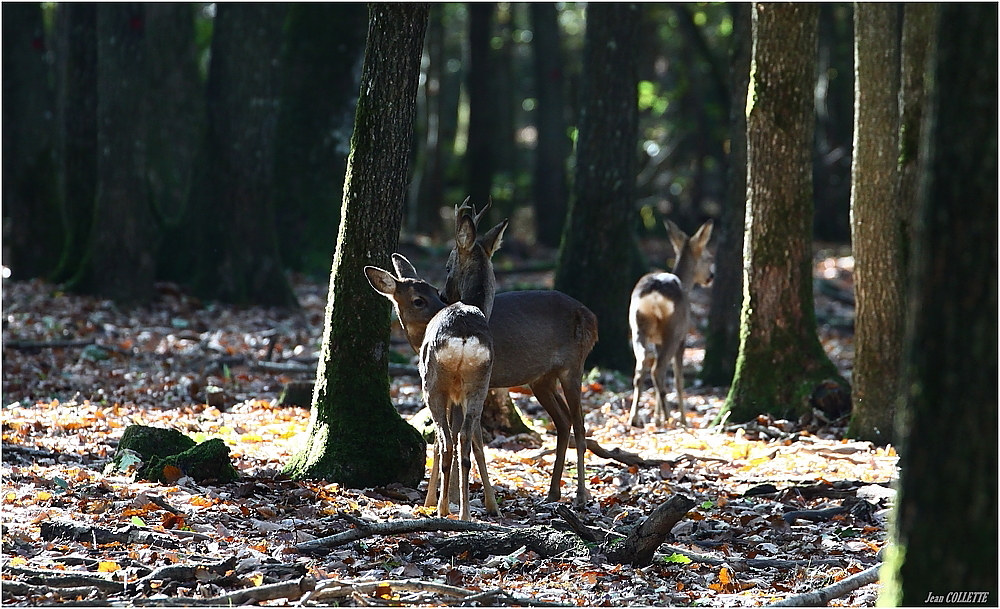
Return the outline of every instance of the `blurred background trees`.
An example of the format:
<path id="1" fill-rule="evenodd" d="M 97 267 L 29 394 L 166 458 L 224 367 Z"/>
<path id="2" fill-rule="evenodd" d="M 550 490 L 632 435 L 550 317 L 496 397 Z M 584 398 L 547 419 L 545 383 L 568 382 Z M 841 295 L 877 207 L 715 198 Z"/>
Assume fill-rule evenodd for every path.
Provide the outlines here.
<path id="1" fill-rule="evenodd" d="M 339 217 L 347 152 L 367 25 L 367 6 L 297 3 L 278 8 L 258 7 L 261 21 L 250 31 L 260 43 L 227 49 L 228 11 L 236 16 L 250 9 L 209 3 L 135 4 L 119 32 L 132 38 L 134 67 L 109 64 L 111 47 L 101 54 L 96 4 L 28 3 L 4 6 L 4 240 L 4 260 L 15 279 L 42 277 L 79 289 L 143 303 L 154 295 L 151 282 L 169 280 L 196 290 L 203 298 L 289 305 L 288 290 L 273 274 L 296 270 L 322 279 L 329 269 Z M 512 216 L 509 254 L 533 254 L 553 265 L 562 238 L 573 187 L 586 9 L 579 3 L 447 3 L 432 6 L 423 53 L 404 224 L 406 238 L 427 236 L 434 244 L 450 237 L 448 210 L 469 195 L 478 206 L 493 198 L 490 222 Z M 709 217 L 721 217 L 728 206 L 732 103 L 729 60 L 733 51 L 735 6 L 720 4 L 642 4 L 636 41 L 638 129 L 632 224 L 637 239 L 663 236 L 663 216 L 690 230 Z M 852 5 L 836 4 L 821 7 L 816 149 L 816 236 L 847 243 L 851 128 Z M 122 266 L 145 274 L 112 291 L 98 288 L 92 266 L 104 247 L 116 261 L 134 258 L 115 219 L 134 218 L 149 262 Z M 100 108 L 104 117 L 132 130 L 127 161 L 114 157 L 100 179 L 100 153 Z M 101 72 L 133 69 L 132 82 L 98 86 Z M 124 208 L 107 216 L 97 204 L 119 190 Z M 234 211 L 251 200 L 255 211 Z M 128 273 L 108 266 L 99 273 Z"/>

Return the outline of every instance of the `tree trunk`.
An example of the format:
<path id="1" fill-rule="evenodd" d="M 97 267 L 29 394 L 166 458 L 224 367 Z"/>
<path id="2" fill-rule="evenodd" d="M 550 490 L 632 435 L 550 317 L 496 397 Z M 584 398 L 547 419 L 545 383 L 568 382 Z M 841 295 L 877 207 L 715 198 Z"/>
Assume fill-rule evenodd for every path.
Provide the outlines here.
<path id="1" fill-rule="evenodd" d="M 589 363 L 627 372 L 634 364 L 630 343 L 627 311 L 631 290 L 641 274 L 636 263 L 634 190 L 636 178 L 638 122 L 637 77 L 637 58 L 630 44 L 636 37 L 641 11 L 637 4 L 588 4 L 587 27 L 585 36 L 574 200 L 571 205 L 555 277 L 555 288 L 577 299 L 595 313 L 599 321 L 599 340 L 589 358 Z"/>
<path id="2" fill-rule="evenodd" d="M 511 398 L 507 389 L 491 389 L 488 393 L 484 404 L 481 422 L 485 443 L 489 443 L 498 435 L 503 435 L 509 437 L 524 433 L 534 434 L 533 430 L 524 422 L 519 411 Z"/>
<path id="3" fill-rule="evenodd" d="M 532 192 L 537 242 L 548 247 L 557 248 L 560 243 L 566 216 L 568 193 L 566 162 L 571 146 L 566 130 L 563 66 L 557 11 L 554 3 L 538 2 L 530 4 L 533 35 L 532 43 L 535 86 L 535 93 L 537 100 L 535 111 L 537 135 Z"/>
<path id="4" fill-rule="evenodd" d="M 445 30 L 444 25 L 444 4 L 431 4 L 426 40 L 427 65 L 424 85 L 420 88 L 423 100 L 422 121 L 424 125 L 423 143 L 417 152 L 418 165 L 414 170 L 410 192 L 407 219 L 408 231 L 429 234 L 436 239 L 441 237 L 442 222 L 438 212 L 445 198 L 444 169 L 446 161 L 442 122 L 444 105 L 443 96 L 445 58 L 444 53 Z"/>
<path id="5" fill-rule="evenodd" d="M 743 251 L 745 215 L 747 195 L 746 184 L 747 158 L 746 105 L 751 53 L 751 7 L 749 3 L 735 3 L 731 5 L 733 16 L 733 33 L 730 72 L 730 122 L 729 181 L 727 191 L 727 204 L 722 214 L 715 258 L 715 276 L 712 284 L 705 354 L 701 376 L 704 382 L 713 386 L 724 386 L 732 383 L 739 347 L 740 310 L 743 297 Z"/>
<path id="6" fill-rule="evenodd" d="M 915 225 L 919 194 L 918 190 L 920 170 L 919 157 L 920 144 L 923 140 L 922 127 L 924 123 L 929 93 L 926 77 L 929 67 L 935 26 L 936 6 L 929 3 L 906 3 L 904 7 L 900 52 L 899 139 L 899 180 L 898 197 L 903 226 L 903 255 L 905 260 L 909 260 L 915 237 Z"/>
<path id="7" fill-rule="evenodd" d="M 741 342 L 734 380 L 723 411 L 731 411 L 733 421 L 746 421 L 764 412 L 790 418 L 811 412 L 810 397 L 818 386 L 828 380 L 847 391 L 845 384 L 823 350 L 817 337 L 812 288 L 811 259 L 813 98 L 818 4 L 753 4 L 753 58 L 747 110 L 748 144 L 748 197 L 744 267 L 744 297 L 741 315 Z"/>
<path id="8" fill-rule="evenodd" d="M 937 52 L 933 78 L 936 90 L 930 112 L 927 162 L 922 162 L 926 183 L 920 201 L 904 352 L 904 390 L 899 394 L 901 448 L 899 489 L 891 547 L 882 571 L 884 600 L 895 606 L 914 606 L 938 603 L 993 606 L 998 602 L 997 549 L 997 408 L 997 221 L 997 88 L 997 4 L 940 4 L 938 10 Z M 961 593 L 982 592 L 986 597 L 975 599 Z"/>
<path id="9" fill-rule="evenodd" d="M 144 5 L 137 3 L 98 4 L 97 15 L 98 64 L 97 75 L 97 151 L 97 189 L 93 222 L 85 256 L 74 279 L 70 281 L 71 288 L 124 303 L 144 303 L 152 299 L 156 269 L 154 256 L 156 232 L 148 197 L 148 182 L 146 178 L 146 87 L 145 16 Z"/>
<path id="10" fill-rule="evenodd" d="M 62 282 L 71 278 L 84 254 L 93 219 L 97 185 L 97 58 L 96 3 L 56 3 L 55 15 L 57 179 L 64 236 L 61 256 L 57 269 L 50 275 L 53 281 Z"/>
<path id="11" fill-rule="evenodd" d="M 500 135 L 497 130 L 496 102 L 491 81 L 494 77 L 490 51 L 491 26 L 497 3 L 489 2 L 467 4 L 469 16 L 469 40 L 470 58 L 466 79 L 466 83 L 469 99 L 469 120 L 468 143 L 466 153 L 466 190 L 472 204 L 478 208 L 485 204 L 491 193 L 496 165 L 494 153 L 495 139 Z"/>
<path id="12" fill-rule="evenodd" d="M 53 99 L 45 57 L 47 52 L 40 3 L 3 3 L 3 118 L 3 218 L 4 264 L 12 269 L 12 277 L 26 279 L 43 275 L 54 270 L 59 260 L 60 249 L 53 246 L 63 242 L 62 226 L 58 221 L 57 193 L 55 186 Z"/>
<path id="13" fill-rule="evenodd" d="M 898 389 L 903 333 L 903 219 L 898 198 L 898 93 L 899 89 L 898 8 L 897 4 L 858 2 L 855 10 L 856 48 L 854 153 L 852 163 L 852 239 L 855 264 L 854 275 L 856 305 L 855 324 L 855 353 L 852 382 L 853 412 L 848 432 L 850 436 L 882 444 L 893 443 L 894 397 Z"/>
<path id="14" fill-rule="evenodd" d="M 335 244 L 328 236 L 339 224 L 339 212 L 358 90 L 367 26 L 367 8 L 361 3 L 297 3 L 290 5 L 282 66 L 282 99 L 277 119 L 274 188 L 276 217 L 282 261 L 291 269 L 313 273 L 328 272 Z"/>
<path id="15" fill-rule="evenodd" d="M 150 199 L 158 219 L 166 225 L 176 224 L 184 213 L 190 194 L 197 150 L 204 134 L 205 110 L 204 89 L 199 72 L 194 22 L 194 6 L 186 3 L 150 3 L 146 6 L 147 66 L 150 116 L 155 117 L 150 123 L 147 135 L 147 157 Z"/>
<path id="16" fill-rule="evenodd" d="M 332 269 L 324 334 L 306 446 L 292 458 L 284 471 L 296 478 L 325 478 L 356 489 L 397 482 L 416 489 L 423 477 L 426 457 L 425 444 L 417 431 L 401 419 L 391 403 L 387 376 L 390 303 L 368 285 L 362 268 L 367 265 L 389 268 L 390 255 L 396 248 L 401 222 L 421 51 L 428 13 L 426 4 L 370 4 L 370 24 L 342 207 L 340 231 Z"/>
<path id="17" fill-rule="evenodd" d="M 195 212 L 204 215 L 196 291 L 204 297 L 235 303 L 277 306 L 296 306 L 296 301 L 280 262 L 273 204 L 275 131 L 279 102 L 279 57 L 287 5 L 266 3 L 218 4 L 214 27 L 211 64 L 207 88 L 208 116 L 205 170 L 199 183 Z"/>

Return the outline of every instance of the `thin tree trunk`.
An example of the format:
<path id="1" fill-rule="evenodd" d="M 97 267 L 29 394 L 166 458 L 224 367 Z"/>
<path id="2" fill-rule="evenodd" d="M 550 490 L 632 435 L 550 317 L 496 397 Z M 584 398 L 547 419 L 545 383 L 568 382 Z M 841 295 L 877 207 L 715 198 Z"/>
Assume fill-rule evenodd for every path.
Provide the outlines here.
<path id="1" fill-rule="evenodd" d="M 426 457 L 425 444 L 418 432 L 399 417 L 389 397 L 388 372 L 390 302 L 370 288 L 362 270 L 367 264 L 387 269 L 391 253 L 396 249 L 401 223 L 421 52 L 428 14 L 427 4 L 372 4 L 370 8 L 370 25 L 341 214 L 340 230 L 332 269 L 322 347 L 306 445 L 287 465 L 285 471 L 294 478 L 325 478 L 356 489 L 397 482 L 416 489 L 423 477 Z"/>
<path id="2" fill-rule="evenodd" d="M 566 164 L 571 144 L 566 131 L 563 62 L 559 34 L 558 15 L 554 3 L 538 2 L 530 4 L 531 18 L 534 37 L 532 41 L 535 88 L 537 103 L 535 111 L 537 134 L 532 194 L 535 217 L 536 238 L 539 243 L 554 248 L 559 246 L 565 222 L 568 202 L 568 190 Z"/>
<path id="3" fill-rule="evenodd" d="M 49 83 L 49 71 L 45 59 L 46 47 L 41 8 L 39 3 L 4 3 L 2 7 L 3 17 L 3 218 L 4 264 L 11 268 L 13 278 L 26 279 L 43 275 L 54 270 L 59 260 L 62 227 L 58 221 L 57 193 L 55 186 L 53 95 Z"/>
<path id="4" fill-rule="evenodd" d="M 470 60 L 466 78 L 466 82 L 469 99 L 469 121 L 468 144 L 466 152 L 467 181 L 466 190 L 472 204 L 478 207 L 485 205 L 491 192 L 496 165 L 494 153 L 494 139 L 500 135 L 497 131 L 496 103 L 492 82 L 494 68 L 490 53 L 491 25 L 496 9 L 496 2 L 468 3 Z"/>
<path id="5" fill-rule="evenodd" d="M 748 195 L 744 273 L 744 297 L 741 318 L 741 342 L 734 380 L 723 411 L 731 411 L 733 421 L 745 421 L 765 412 L 796 418 L 812 410 L 810 399 L 817 387 L 826 381 L 843 388 L 841 401 L 847 402 L 846 385 L 822 349 L 816 331 L 811 270 L 813 99 L 818 4 L 753 4 L 753 53 L 747 117 L 748 137 Z"/>
<path id="6" fill-rule="evenodd" d="M 729 385 L 732 381 L 739 349 L 740 310 L 743 297 L 743 250 L 747 195 L 746 184 L 747 139 L 746 128 L 746 103 L 751 53 L 751 7 L 749 3 L 736 3 L 731 5 L 734 21 L 730 73 L 730 124 L 729 181 L 727 189 L 727 203 L 722 215 L 715 257 L 715 277 L 712 284 L 712 294 L 706 336 L 706 348 L 701 377 L 708 385 L 719 386 Z"/>
<path id="7" fill-rule="evenodd" d="M 93 219 L 97 183 L 97 67 L 96 4 L 83 2 L 77 3 L 57 3 L 55 12 L 57 183 L 61 205 L 60 215 L 65 233 L 59 265 L 51 275 L 52 281 L 61 282 L 71 279 L 84 255 Z"/>
<path id="8" fill-rule="evenodd" d="M 444 50 L 444 4 L 431 4 L 425 49 L 427 58 L 426 81 L 422 87 L 424 120 L 426 124 L 423 144 L 418 151 L 418 159 L 422 153 L 421 166 L 415 169 L 407 217 L 407 228 L 413 232 L 429 233 L 434 237 L 441 237 L 442 224 L 438 213 L 445 195 L 444 179 L 445 151 L 442 122 L 443 118 L 443 85 L 445 61 Z"/>
<path id="9" fill-rule="evenodd" d="M 899 57 L 898 44 L 899 23 L 897 4 L 858 2 L 855 9 L 856 49 L 854 154 L 852 164 L 852 240 L 855 263 L 854 278 L 856 302 L 852 399 L 854 408 L 848 432 L 851 436 L 882 444 L 893 443 L 894 397 L 898 389 L 903 333 L 903 219 L 897 194 Z"/>
<path id="10" fill-rule="evenodd" d="M 217 8 L 212 44 L 212 61 L 207 88 L 208 114 L 206 171 L 195 195 L 200 197 L 196 212 L 205 214 L 196 291 L 206 297 L 234 303 L 280 306 L 296 306 L 296 300 L 284 272 L 278 251 L 273 194 L 275 128 L 280 97 L 279 64 L 282 34 L 287 5 L 266 3 L 220 3 Z"/>
<path id="11" fill-rule="evenodd" d="M 637 58 L 630 43 L 637 35 L 641 9 L 637 4 L 596 4 L 588 5 L 584 52 L 575 189 L 555 277 L 555 287 L 578 300 L 592 310 L 599 320 L 599 341 L 590 355 L 590 365 L 600 365 L 623 371 L 632 370 L 634 362 L 628 338 L 629 332 L 627 311 L 631 290 L 641 274 L 636 265 L 634 192 L 637 166 L 638 111 L 637 104 Z"/>
<path id="12" fill-rule="evenodd" d="M 937 49 L 934 64 L 935 100 L 931 103 L 927 155 L 921 162 L 926 181 L 919 204 L 917 243 L 909 285 L 903 391 L 899 394 L 900 473 L 893 537 L 883 570 L 883 601 L 894 606 L 946 605 L 991 606 L 998 602 L 997 495 L 998 466 L 997 255 L 998 189 L 997 180 L 997 99 L 998 81 L 997 4 L 944 4 L 938 7 Z M 977 598 L 967 593 L 985 593 Z"/>

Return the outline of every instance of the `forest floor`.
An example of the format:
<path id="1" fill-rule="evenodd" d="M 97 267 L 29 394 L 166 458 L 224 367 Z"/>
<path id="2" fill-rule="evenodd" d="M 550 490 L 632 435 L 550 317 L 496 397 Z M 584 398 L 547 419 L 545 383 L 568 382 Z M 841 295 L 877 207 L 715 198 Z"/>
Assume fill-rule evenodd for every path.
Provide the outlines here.
<path id="1" fill-rule="evenodd" d="M 675 493 L 695 501 L 649 567 L 612 564 L 599 552 L 586 558 L 545 555 L 524 547 L 499 556 L 440 553 L 434 541 L 463 534 L 437 531 L 369 535 L 346 544 L 306 553 L 299 544 L 373 523 L 429 519 L 431 512 L 422 507 L 424 488 L 349 489 L 320 481 L 290 482 L 279 472 L 304 439 L 309 409 L 276 403 L 283 384 L 311 376 L 321 335 L 327 287 L 298 277 L 294 282 L 302 308 L 297 312 L 203 304 L 166 284 L 153 306 L 124 310 L 107 301 L 61 293 L 51 284 L 3 280 L 2 497 L 2 592 L 4 605 L 115 605 L 242 604 L 249 599 L 261 605 L 581 605 L 594 606 L 677 605 L 760 606 L 826 586 L 876 565 L 885 542 L 898 460 L 893 449 L 843 439 L 845 421 L 784 421 L 763 417 L 746 424 L 707 428 L 725 400 L 726 389 L 688 384 L 692 428 L 632 429 L 626 421 L 631 379 L 608 371 L 595 371 L 586 379 L 584 404 L 588 434 L 602 446 L 636 453 L 654 466 L 630 466 L 589 453 L 585 469 L 593 500 L 576 513 L 586 525 L 625 532 Z M 555 441 L 539 406 L 525 391 L 512 394 L 537 434 L 495 438 L 485 450 L 503 515 L 489 518 L 482 510 L 480 484 L 474 483 L 473 518 L 509 528 L 561 525 L 553 505 L 544 503 Z M 174 428 L 197 440 L 222 438 L 242 479 L 234 484 L 199 484 L 185 477 L 168 486 L 105 471 L 126 426 L 134 424 Z M 824 249 L 816 255 L 817 311 L 824 347 L 848 379 L 852 360 L 851 260 Z M 499 257 L 497 265 L 500 287 L 551 286 L 551 271 L 518 272 L 525 260 Z M 394 403 L 406 419 L 420 408 L 419 377 L 395 376 L 391 384 Z M 444 260 L 414 246 L 404 251 L 431 280 L 440 284 Z M 833 600 L 832 605 L 873 606 L 879 590 L 876 582 Z M 685 360 L 691 374 L 700 367 L 704 344 L 697 328 L 690 335 Z M 703 327 L 710 290 L 698 289 L 694 309 L 698 328 Z M 575 452 L 571 450 L 563 484 L 567 503 L 576 473 Z M 651 260 L 663 260 L 664 243 L 644 243 Z M 414 355 L 396 331 L 392 347 L 406 358 Z"/>

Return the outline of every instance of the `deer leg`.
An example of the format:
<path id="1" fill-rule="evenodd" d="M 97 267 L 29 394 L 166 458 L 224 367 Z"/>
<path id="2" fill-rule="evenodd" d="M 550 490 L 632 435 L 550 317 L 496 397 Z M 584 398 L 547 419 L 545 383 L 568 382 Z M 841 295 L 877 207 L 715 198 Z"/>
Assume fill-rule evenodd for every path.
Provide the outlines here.
<path id="1" fill-rule="evenodd" d="M 472 438 L 473 444 L 473 452 L 476 459 L 478 469 L 484 489 L 484 503 L 487 513 L 497 516 L 501 516 L 497 503 L 494 490 L 488 478 L 487 466 L 484 453 L 481 424 L 478 424 L 473 432 Z"/>
<path id="2" fill-rule="evenodd" d="M 684 341 L 682 341 L 673 358 L 674 383 L 676 391 L 681 424 L 685 427 L 689 426 L 687 421 L 684 392 L 683 361 L 684 350 L 685 346 Z"/>
<path id="3" fill-rule="evenodd" d="M 583 371 L 578 370 L 573 373 L 567 373 L 560 375 L 560 381 L 565 397 L 564 407 L 572 422 L 574 437 L 577 453 L 577 489 L 574 506 L 579 508 L 584 506 L 591 497 L 586 486 L 585 457 L 587 449 L 586 442 L 586 433 L 582 409 L 581 383 Z"/>
<path id="4" fill-rule="evenodd" d="M 440 434 L 435 430 L 435 442 L 432 451 L 432 461 L 427 489 L 427 495 L 424 503 L 424 507 L 436 507 L 437 503 L 438 490 L 438 485 L 440 481 L 439 471 L 441 459 L 441 450 L 442 440 Z"/>
<path id="5" fill-rule="evenodd" d="M 560 486 L 566 450 L 568 445 L 571 424 L 569 416 L 557 399 L 556 379 L 552 378 L 545 378 L 530 385 L 536 398 L 550 416 L 557 430 L 557 443 L 551 483 L 546 502 L 558 501 L 561 497 L 561 490 Z"/>
<path id="6" fill-rule="evenodd" d="M 643 345 L 636 341 L 633 345 L 634 354 L 636 359 L 635 370 L 633 380 L 633 389 L 632 404 L 629 416 L 630 424 L 635 427 L 641 427 L 642 425 L 638 412 L 641 393 L 642 391 L 642 384 L 646 371 L 650 369 L 653 361 L 652 355 L 648 353 Z"/>
<path id="7" fill-rule="evenodd" d="M 661 351 L 657 355 L 652 365 L 651 374 L 653 381 L 655 397 L 655 403 L 653 408 L 654 414 L 653 419 L 655 427 L 662 427 L 669 412 L 666 402 L 666 375 L 669 364 L 668 359 Z"/>

